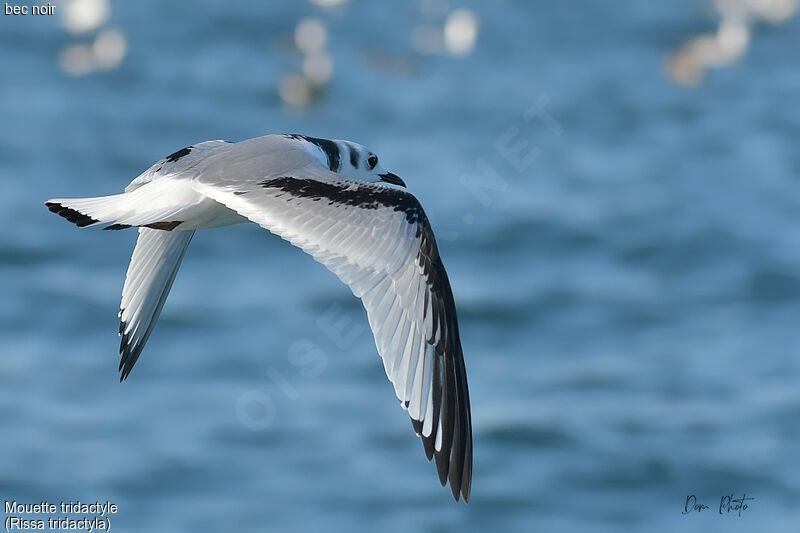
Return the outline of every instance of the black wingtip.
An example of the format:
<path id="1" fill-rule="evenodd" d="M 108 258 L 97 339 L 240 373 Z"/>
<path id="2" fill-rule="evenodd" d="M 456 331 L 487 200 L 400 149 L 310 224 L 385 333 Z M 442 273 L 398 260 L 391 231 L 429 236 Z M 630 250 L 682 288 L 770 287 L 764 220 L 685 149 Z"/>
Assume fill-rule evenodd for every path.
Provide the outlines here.
<path id="1" fill-rule="evenodd" d="M 64 207 L 62 204 L 54 202 L 45 202 L 45 206 L 52 212 L 64 218 L 80 227 L 85 227 L 96 223 L 99 221 L 68 207 Z"/>
<path id="2" fill-rule="evenodd" d="M 434 446 L 435 434 L 433 433 L 429 436 L 423 435 L 423 422 L 410 418 L 414 430 L 417 435 L 421 438 L 425 452 L 426 456 L 429 461 L 433 459 L 434 453 Z"/>
<path id="3" fill-rule="evenodd" d="M 444 486 L 446 485 L 448 479 L 447 475 L 449 470 L 450 457 L 449 456 L 449 449 L 447 449 L 445 453 L 443 448 L 443 451 L 435 452 L 436 463 L 437 471 L 441 485 Z"/>
<path id="4" fill-rule="evenodd" d="M 118 370 L 120 373 L 120 383 L 127 379 L 137 359 L 140 352 L 138 346 L 132 347 L 129 342 L 130 340 L 128 335 L 125 331 L 127 322 L 120 320 L 120 334 L 121 338 L 119 351 L 120 353 L 120 360 Z"/>
<path id="5" fill-rule="evenodd" d="M 460 344 L 456 342 L 452 343 L 454 356 L 448 357 L 443 353 L 447 351 L 447 344 L 441 345 L 444 350 L 435 353 L 432 386 L 433 415 L 431 419 L 432 427 L 431 435 L 426 436 L 423 432 L 425 422 L 411 419 L 412 426 L 422 441 L 428 460 L 434 459 L 440 484 L 444 486 L 449 484 L 453 498 L 457 502 L 463 498 L 465 504 L 469 503 L 471 492 L 473 452 L 471 417 L 468 389 Z M 441 442 L 438 450 L 436 444 L 440 438 Z"/>
<path id="6" fill-rule="evenodd" d="M 433 433 L 429 436 L 425 437 L 427 436 L 421 435 L 423 443 L 424 450 L 428 461 L 432 461 L 434 454 L 434 440 L 435 436 Z"/>
<path id="7" fill-rule="evenodd" d="M 124 366 L 124 368 L 120 368 L 121 372 L 120 377 L 120 383 L 121 383 L 126 380 L 130 373 L 132 367 L 130 366 Z"/>
<path id="8" fill-rule="evenodd" d="M 117 223 L 110 225 L 102 229 L 106 230 L 110 230 L 114 231 L 118 230 L 122 230 L 130 228 L 131 226 L 127 224 L 115 224 Z"/>
<path id="9" fill-rule="evenodd" d="M 469 502 L 471 495 L 472 469 L 472 445 L 471 434 L 470 438 L 465 456 L 464 465 L 464 471 L 462 477 L 462 485 L 461 490 L 465 504 Z"/>

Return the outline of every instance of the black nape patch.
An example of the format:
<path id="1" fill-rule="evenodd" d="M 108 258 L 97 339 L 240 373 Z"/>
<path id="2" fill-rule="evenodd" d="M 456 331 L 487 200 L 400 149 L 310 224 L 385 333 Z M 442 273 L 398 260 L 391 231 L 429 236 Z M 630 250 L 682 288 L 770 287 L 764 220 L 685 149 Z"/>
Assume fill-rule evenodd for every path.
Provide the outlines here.
<path id="1" fill-rule="evenodd" d="M 329 171 L 337 172 L 341 169 L 340 153 L 339 148 L 335 142 L 327 139 L 318 138 L 299 134 L 288 134 L 284 136 L 293 139 L 300 139 L 312 143 L 322 150 L 327 159 Z"/>
<path id="2" fill-rule="evenodd" d="M 123 230 L 132 227 L 131 225 L 125 224 L 112 224 L 102 229 L 107 230 Z"/>
<path id="3" fill-rule="evenodd" d="M 71 208 L 65 207 L 60 204 L 51 202 L 46 202 L 45 204 L 51 212 L 55 213 L 80 227 L 88 226 L 99 221 L 90 217 Z"/>
<path id="4" fill-rule="evenodd" d="M 164 161 L 172 163 L 177 162 L 177 161 L 190 153 L 191 153 L 192 146 L 189 146 L 175 152 L 166 157 Z"/>

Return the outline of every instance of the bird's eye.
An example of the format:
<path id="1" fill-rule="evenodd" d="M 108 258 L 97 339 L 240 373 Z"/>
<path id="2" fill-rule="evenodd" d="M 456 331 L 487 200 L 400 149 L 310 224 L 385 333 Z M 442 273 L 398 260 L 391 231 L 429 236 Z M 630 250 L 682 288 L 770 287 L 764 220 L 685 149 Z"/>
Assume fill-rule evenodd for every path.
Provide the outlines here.
<path id="1" fill-rule="evenodd" d="M 378 163 L 378 158 L 377 156 L 373 154 L 368 157 L 367 162 L 370 170 L 374 168 L 375 168 Z"/>

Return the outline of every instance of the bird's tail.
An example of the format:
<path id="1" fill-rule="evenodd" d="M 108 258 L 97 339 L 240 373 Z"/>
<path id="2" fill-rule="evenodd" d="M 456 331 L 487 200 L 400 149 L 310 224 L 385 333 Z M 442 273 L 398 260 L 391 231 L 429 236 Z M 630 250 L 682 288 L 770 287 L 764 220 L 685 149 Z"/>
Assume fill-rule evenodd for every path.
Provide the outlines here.
<path id="1" fill-rule="evenodd" d="M 193 198 L 187 201 L 182 198 L 176 199 L 169 190 L 148 184 L 134 190 L 120 194 L 91 198 L 51 199 L 44 203 L 48 209 L 80 227 L 94 226 L 100 223 L 110 224 L 104 229 L 122 229 L 134 226 L 170 230 L 181 223 L 181 216 L 192 204 Z"/>
<path id="2" fill-rule="evenodd" d="M 114 222 L 128 211 L 126 199 L 126 194 L 119 194 L 109 196 L 89 198 L 61 199 L 50 199 L 44 203 L 51 212 L 55 213 L 80 227 L 90 226 L 102 222 Z"/>

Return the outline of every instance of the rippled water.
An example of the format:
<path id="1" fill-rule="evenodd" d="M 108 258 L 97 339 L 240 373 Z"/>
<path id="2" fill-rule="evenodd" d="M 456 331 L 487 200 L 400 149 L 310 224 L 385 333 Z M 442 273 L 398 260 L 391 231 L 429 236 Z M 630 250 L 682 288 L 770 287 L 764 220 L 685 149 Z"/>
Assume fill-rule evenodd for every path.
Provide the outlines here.
<path id="1" fill-rule="evenodd" d="M 0 497 L 24 501 L 111 500 L 120 506 L 111 526 L 124 531 L 406 530 L 535 531 L 792 531 L 800 518 L 800 353 L 800 231 L 799 73 L 795 51 L 800 49 L 800 22 L 754 26 L 749 50 L 737 65 L 713 72 L 695 89 L 676 88 L 664 74 L 665 58 L 693 35 L 716 28 L 707 4 L 700 2 L 470 2 L 479 22 L 479 38 L 469 56 L 420 55 L 410 46 L 413 27 L 423 22 L 417 5 L 354 2 L 329 12 L 303 2 L 151 2 L 113 2 L 109 25 L 125 34 L 128 53 L 116 69 L 73 78 L 59 70 L 59 50 L 88 37 L 69 35 L 52 19 L 0 19 L 0 418 Z M 161 319 L 136 369 L 124 384 L 118 384 L 116 310 L 135 233 L 79 231 L 43 208 L 47 197 L 114 194 L 157 158 L 201 139 L 237 140 L 272 132 L 297 132 L 362 141 L 380 154 L 384 166 L 400 175 L 428 209 L 457 299 L 473 405 L 475 472 L 471 504 L 455 504 L 436 476 L 385 378 L 361 306 L 331 273 L 290 245 L 252 226 L 213 230 L 195 236 Z M 309 106 L 284 105 L 277 89 L 285 76 L 302 68 L 291 35 L 298 21 L 312 15 L 326 24 L 334 77 Z M 722 494 L 756 498 L 741 517 L 716 512 Z M 526 139 L 528 160 L 512 162 L 501 148 Z M 690 493 L 712 509 L 686 516 L 681 512 Z"/>

